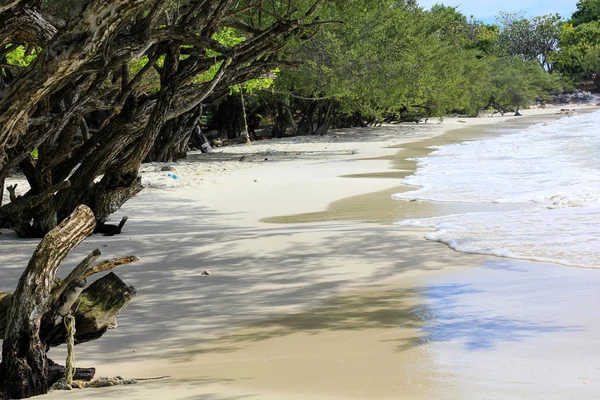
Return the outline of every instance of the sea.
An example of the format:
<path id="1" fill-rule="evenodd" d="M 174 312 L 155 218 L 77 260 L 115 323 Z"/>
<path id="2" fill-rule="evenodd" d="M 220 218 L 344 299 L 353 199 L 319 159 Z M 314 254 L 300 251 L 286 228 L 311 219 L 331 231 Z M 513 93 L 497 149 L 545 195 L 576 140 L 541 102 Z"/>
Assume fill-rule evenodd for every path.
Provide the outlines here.
<path id="1" fill-rule="evenodd" d="M 414 186 L 416 190 L 393 195 L 400 200 L 414 199 L 441 202 L 490 203 L 514 203 L 518 206 L 510 211 L 497 211 L 466 213 L 425 219 L 397 221 L 397 224 L 433 228 L 425 235 L 427 239 L 444 243 L 457 251 L 511 258 L 547 262 L 589 268 L 600 268 L 600 112 L 576 115 L 538 124 L 525 129 L 479 140 L 441 146 L 425 157 L 416 159 L 418 167 L 415 174 L 404 179 L 403 184 Z"/>

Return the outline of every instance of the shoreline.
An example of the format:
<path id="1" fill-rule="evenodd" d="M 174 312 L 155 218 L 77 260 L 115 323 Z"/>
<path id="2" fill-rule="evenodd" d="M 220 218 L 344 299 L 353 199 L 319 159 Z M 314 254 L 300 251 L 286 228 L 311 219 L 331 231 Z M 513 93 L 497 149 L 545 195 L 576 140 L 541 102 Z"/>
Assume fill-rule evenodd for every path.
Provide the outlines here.
<path id="1" fill-rule="evenodd" d="M 146 191 L 124 207 L 132 222 L 121 238 L 91 237 L 68 258 L 74 262 L 91 249 L 100 246 L 106 258 L 134 252 L 142 261 L 117 272 L 127 284 L 135 285 L 140 293 L 119 319 L 119 328 L 100 340 L 76 347 L 78 364 L 98 366 L 98 376 L 141 377 L 171 375 L 171 379 L 131 387 L 52 393 L 55 398 L 112 398 L 121 394 L 134 398 L 162 398 L 181 399 L 204 395 L 214 400 L 241 397 L 273 399 L 388 398 L 442 398 L 455 389 L 426 341 L 432 307 L 427 294 L 432 282 L 443 289 L 444 281 L 499 259 L 492 257 L 458 253 L 439 243 L 422 239 L 424 230 L 344 220 L 330 220 L 307 224 L 270 224 L 258 221 L 276 215 L 312 213 L 339 199 L 365 193 L 390 190 L 390 177 L 380 175 L 397 148 L 380 146 L 384 143 L 393 146 L 415 139 L 434 140 L 450 127 L 464 128 L 462 123 L 450 120 L 446 126 L 396 127 L 411 134 L 398 137 L 390 135 L 367 142 L 347 142 L 345 132 L 337 143 L 290 143 L 285 150 L 267 152 L 270 143 L 222 150 L 237 155 L 252 153 L 266 154 L 269 159 L 248 164 L 225 160 L 223 167 L 233 162 L 238 169 L 194 174 L 194 160 L 186 168 L 173 164 L 181 180 L 169 180 L 152 165 L 145 167 L 147 178 L 163 189 Z M 0 258 L 22 266 L 32 243 L 23 245 L 20 255 L 0 252 Z M 375 174 L 375 179 L 339 178 L 343 175 Z M 496 126 L 521 117 L 498 118 L 489 121 Z M 13 279 L 21 270 L 15 265 L 10 274 Z M 212 271 L 210 276 L 200 276 L 206 268 Z M 63 359 L 59 350 L 54 360 Z"/>
<path id="2" fill-rule="evenodd" d="M 348 221 L 373 222 L 390 224 L 399 219 L 417 219 L 469 212 L 494 211 L 508 211 L 532 206 L 525 203 L 487 204 L 479 203 L 443 202 L 426 201 L 410 202 L 391 199 L 392 194 L 409 192 L 419 188 L 401 184 L 375 192 L 360 194 L 336 200 L 330 203 L 325 211 L 287 215 L 265 218 L 261 222 L 276 223 L 308 223 L 328 221 Z M 383 160 L 391 163 L 389 171 L 342 175 L 345 178 L 361 178 L 370 179 L 377 178 L 402 179 L 413 174 L 417 167 L 416 158 L 423 158 L 433 151 L 432 147 L 483 139 L 495 134 L 502 127 L 502 134 L 508 134 L 541 123 L 545 123 L 565 116 L 552 113 L 535 113 L 537 114 L 520 117 L 509 117 L 500 123 L 491 122 L 484 120 L 473 126 L 455 126 L 435 136 L 390 147 L 398 150 L 395 154 L 366 159 L 364 161 Z M 581 107 L 580 112 L 594 112 L 599 108 Z M 535 111 L 548 111 L 546 108 Z"/>

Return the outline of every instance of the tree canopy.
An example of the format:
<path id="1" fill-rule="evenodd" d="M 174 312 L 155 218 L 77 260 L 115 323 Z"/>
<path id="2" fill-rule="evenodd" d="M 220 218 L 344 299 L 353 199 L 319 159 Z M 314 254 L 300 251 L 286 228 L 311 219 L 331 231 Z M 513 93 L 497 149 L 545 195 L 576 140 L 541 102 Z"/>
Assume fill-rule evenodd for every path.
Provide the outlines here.
<path id="1" fill-rule="evenodd" d="M 600 73 L 600 21 L 592 21 L 577 26 L 567 23 L 563 25 L 560 37 L 560 51 L 554 55 L 555 64 L 559 70 L 576 80 L 589 79 L 595 74 Z"/>
<path id="2" fill-rule="evenodd" d="M 17 166 L 25 173 L 31 188 L 24 196 L 11 198 L 11 202 L 0 209 L 0 226 L 14 228 L 21 236 L 40 236 L 47 232 L 81 203 L 89 204 L 100 223 L 141 188 L 137 170 L 147 156 L 166 160 L 186 145 L 190 130 L 202 114 L 202 105 L 226 96 L 231 87 L 261 76 L 286 63 L 279 55 L 288 42 L 313 34 L 323 23 L 314 17 L 322 0 L 277 2 L 216 0 L 171 2 L 164 0 L 80 0 L 70 14 L 63 10 L 73 2 L 49 1 L 43 4 L 69 18 L 65 21 L 53 16 L 46 18 L 40 2 L 13 0 L 0 8 L 0 170 L 0 186 L 10 171 Z M 30 156 L 36 149 L 38 158 Z"/>
<path id="3" fill-rule="evenodd" d="M 321 14 L 327 19 L 341 19 L 345 23 L 326 26 L 318 35 L 294 47 L 291 57 L 302 62 L 297 69 L 283 70 L 275 82 L 275 96 L 268 94 L 265 102 L 279 102 L 276 113 L 294 133 L 322 133 L 329 125 L 342 126 L 395 119 L 415 120 L 457 112 L 473 115 L 492 106 L 503 112 L 527 106 L 531 101 L 561 87 L 560 76 L 547 74 L 543 67 L 549 65 L 548 57 L 557 47 L 560 17 L 555 15 L 528 19 L 507 14 L 501 16 L 501 26 L 487 25 L 464 16 L 453 7 L 438 5 L 426 10 L 411 2 L 389 0 L 376 3 L 364 0 L 355 0 L 350 2 L 326 4 Z"/>
<path id="4" fill-rule="evenodd" d="M 510 56 L 516 56 L 521 57 L 525 60 L 535 60 L 539 61 L 540 65 L 548 69 L 552 68 L 549 58 L 552 53 L 556 51 L 559 39 L 561 19 L 559 14 L 539 16 L 531 18 L 527 18 L 520 14 L 501 13 L 498 18 L 500 25 L 499 42 L 501 51 Z"/>
<path id="5" fill-rule="evenodd" d="M 599 20 L 600 15 L 600 0 L 579 0 L 576 6 L 577 10 L 573 13 L 569 21 L 574 27 L 583 24 Z"/>
<path id="6" fill-rule="evenodd" d="M 573 81 L 588 81 L 596 78 L 596 86 L 600 85 L 600 81 L 597 76 L 600 72 L 600 1 L 594 0 L 580 0 L 577 5 L 577 10 L 572 16 L 570 20 L 562 25 L 559 37 L 559 48 L 551 57 L 558 71 L 559 71 Z"/>

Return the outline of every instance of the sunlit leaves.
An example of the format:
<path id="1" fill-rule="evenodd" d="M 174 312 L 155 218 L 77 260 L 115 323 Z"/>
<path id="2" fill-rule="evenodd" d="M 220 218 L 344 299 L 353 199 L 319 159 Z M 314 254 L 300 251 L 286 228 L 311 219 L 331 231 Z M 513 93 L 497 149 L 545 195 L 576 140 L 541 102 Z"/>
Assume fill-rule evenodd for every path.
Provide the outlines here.
<path id="1" fill-rule="evenodd" d="M 568 75 L 574 79 L 589 79 L 594 74 L 600 73 L 600 21 L 592 21 L 575 27 L 569 23 L 563 25 L 560 37 L 560 51 L 552 56 L 557 69 Z"/>
<path id="2" fill-rule="evenodd" d="M 22 67 L 28 66 L 37 56 L 36 51 L 31 51 L 27 52 L 27 49 L 23 46 L 18 46 L 6 45 L 14 47 L 7 53 L 6 58 L 7 62 L 11 65 Z"/>

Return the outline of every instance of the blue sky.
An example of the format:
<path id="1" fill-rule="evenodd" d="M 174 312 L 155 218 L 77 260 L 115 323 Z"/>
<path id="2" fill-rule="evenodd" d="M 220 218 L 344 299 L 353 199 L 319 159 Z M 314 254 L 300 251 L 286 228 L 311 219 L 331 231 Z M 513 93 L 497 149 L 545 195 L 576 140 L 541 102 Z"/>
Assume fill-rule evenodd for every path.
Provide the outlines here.
<path id="1" fill-rule="evenodd" d="M 493 22 L 499 11 L 514 12 L 524 11 L 529 17 L 548 14 L 558 13 L 564 18 L 568 19 L 576 9 L 577 0 L 417 0 L 419 5 L 427 9 L 436 3 L 440 3 L 449 6 L 457 6 L 463 14 L 468 16 L 473 15 L 476 19 L 488 22 Z"/>

